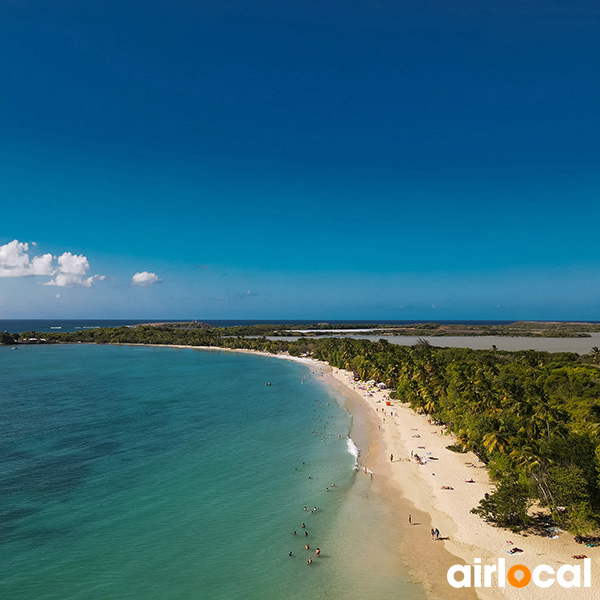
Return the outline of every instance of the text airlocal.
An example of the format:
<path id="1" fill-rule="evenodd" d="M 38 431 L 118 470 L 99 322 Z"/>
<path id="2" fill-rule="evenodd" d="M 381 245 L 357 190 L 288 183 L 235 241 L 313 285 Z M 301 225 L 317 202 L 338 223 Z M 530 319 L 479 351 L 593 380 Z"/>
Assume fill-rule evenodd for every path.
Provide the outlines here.
<path id="1" fill-rule="evenodd" d="M 474 565 L 454 565 L 447 570 L 447 581 L 453 588 L 466 588 L 473 587 L 477 588 L 506 587 L 508 582 L 511 587 L 522 588 L 530 584 L 543 588 L 548 588 L 556 584 L 564 588 L 591 587 L 591 559 L 587 558 L 583 559 L 583 569 L 578 565 L 564 564 L 556 570 L 548 565 L 542 564 L 532 569 L 520 564 L 512 565 L 507 571 L 505 558 L 498 559 L 497 564 L 488 565 L 482 565 L 480 558 L 474 558 Z"/>

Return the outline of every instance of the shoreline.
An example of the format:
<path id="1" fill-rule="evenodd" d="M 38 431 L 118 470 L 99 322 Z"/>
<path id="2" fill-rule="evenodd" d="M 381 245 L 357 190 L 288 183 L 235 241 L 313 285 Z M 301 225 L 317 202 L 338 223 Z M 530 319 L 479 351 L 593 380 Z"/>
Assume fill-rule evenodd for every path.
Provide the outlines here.
<path id="1" fill-rule="evenodd" d="M 582 553 L 592 558 L 594 550 L 576 543 L 570 533 L 562 532 L 556 540 L 535 535 L 517 534 L 493 526 L 470 512 L 487 493 L 494 489 L 486 468 L 472 452 L 456 453 L 445 448 L 455 442 L 453 436 L 444 434 L 442 427 L 429 423 L 427 415 L 419 415 L 407 405 L 395 400 L 387 407 L 385 400 L 386 391 L 358 391 L 350 373 L 333 367 L 332 376 L 351 391 L 358 392 L 364 403 L 371 408 L 379 422 L 381 440 L 386 447 L 386 468 L 391 474 L 392 484 L 401 490 L 402 496 L 428 515 L 441 533 L 444 548 L 457 559 L 454 564 L 474 564 L 474 558 L 480 558 L 483 564 L 495 564 L 499 558 L 505 558 L 507 567 L 521 563 L 532 570 L 539 564 L 546 564 L 557 570 L 561 565 L 581 563 L 572 557 Z M 594 587 L 565 589 L 554 583 L 553 587 L 545 590 L 529 584 L 526 598 L 562 598 L 569 594 L 585 600 L 595 598 Z M 477 595 L 483 600 L 523 598 L 520 590 L 507 584 L 507 588 L 477 588 Z M 428 548 L 431 542 L 428 526 L 422 527 L 419 538 L 407 556 L 409 560 L 424 546 Z M 466 589 L 455 590 L 446 582 L 446 570 L 439 564 L 435 579 L 443 580 L 445 594 L 436 598 L 451 598 L 450 592 L 460 591 L 464 598 Z M 426 459 L 428 451 L 432 459 L 421 465 L 411 458 L 411 450 Z M 592 559 L 592 583 L 600 577 L 598 565 Z M 506 553 L 513 546 L 524 550 L 523 554 L 511 555 Z M 422 562 L 414 559 L 414 566 L 422 576 Z M 393 463 L 388 459 L 391 453 L 394 457 Z"/>
<path id="2" fill-rule="evenodd" d="M 403 538 L 398 550 L 414 578 L 424 586 L 427 596 L 436 600 L 473 599 L 494 600 L 523 598 L 523 592 L 511 586 L 472 589 L 451 587 L 446 580 L 447 569 L 454 564 L 474 565 L 474 558 L 480 558 L 483 564 L 494 565 L 500 557 L 506 560 L 506 567 L 522 563 L 532 571 L 538 564 L 547 564 L 556 570 L 564 564 L 582 564 L 572 556 L 583 553 L 593 559 L 594 549 L 576 543 L 570 533 L 560 532 L 558 538 L 552 539 L 534 535 L 518 534 L 492 526 L 470 512 L 493 487 L 486 468 L 472 452 L 456 453 L 445 448 L 455 442 L 453 436 L 445 434 L 442 427 L 429 423 L 427 415 L 419 415 L 407 405 L 395 399 L 387 406 L 387 390 L 360 389 L 350 373 L 314 359 L 242 349 L 151 344 L 123 344 L 215 351 L 238 352 L 294 361 L 304 364 L 331 389 L 343 395 L 348 412 L 352 415 L 351 437 L 361 450 L 358 477 L 366 466 L 379 481 L 383 479 L 382 494 L 390 506 Z M 560 598 L 573 595 L 583 600 L 592 600 L 596 595 L 594 582 L 600 581 L 600 566 L 592 559 L 592 587 L 564 589 L 556 583 L 546 590 L 531 584 L 527 586 L 527 599 Z M 441 541 L 431 542 L 430 528 L 439 528 Z M 411 459 L 411 451 L 429 459 L 422 465 Z M 513 547 L 524 549 L 522 554 L 510 555 L 506 552 Z M 412 526 L 408 522 L 409 513 L 412 517 Z"/>
<path id="3" fill-rule="evenodd" d="M 237 349 L 214 347 L 159 344 L 118 344 L 125 345 L 240 353 L 287 360 L 301 363 L 308 367 L 313 375 L 332 391 L 344 397 L 345 408 L 353 418 L 349 435 L 360 450 L 358 477 L 367 476 L 362 473 L 365 466 L 372 471 L 376 482 L 376 493 L 389 508 L 392 514 L 395 532 L 398 542 L 397 549 L 399 557 L 414 581 L 422 585 L 427 598 L 433 600 L 477 600 L 478 596 L 474 590 L 455 589 L 448 585 L 445 575 L 446 571 L 451 565 L 464 562 L 457 556 L 448 550 L 443 543 L 433 543 L 428 532 L 433 526 L 427 507 L 417 508 L 415 502 L 405 495 L 395 478 L 388 460 L 388 442 L 381 434 L 378 416 L 361 395 L 338 375 L 344 372 L 331 367 L 328 363 L 311 358 L 291 356 L 287 354 L 275 354 L 247 349 Z M 412 514 L 414 527 L 407 526 L 407 514 Z M 424 539 L 422 532 L 427 533 Z"/>

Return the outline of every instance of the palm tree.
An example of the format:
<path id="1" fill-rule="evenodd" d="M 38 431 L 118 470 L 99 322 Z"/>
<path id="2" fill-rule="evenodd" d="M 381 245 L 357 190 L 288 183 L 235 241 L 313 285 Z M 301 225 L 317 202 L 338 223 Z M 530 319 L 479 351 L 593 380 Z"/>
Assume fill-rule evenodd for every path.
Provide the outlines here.
<path id="1" fill-rule="evenodd" d="M 507 450 L 510 446 L 510 439 L 503 433 L 504 429 L 501 425 L 497 431 L 490 432 L 484 435 L 482 443 L 490 455 L 495 449 L 502 454 L 506 454 Z"/>
<path id="2" fill-rule="evenodd" d="M 515 449 L 508 455 L 514 462 L 516 466 L 531 476 L 536 483 L 544 498 L 546 504 L 553 507 L 556 511 L 556 503 L 546 481 L 545 473 L 547 470 L 547 466 L 552 462 L 547 458 L 543 458 L 539 444 L 533 440 L 530 443 Z"/>

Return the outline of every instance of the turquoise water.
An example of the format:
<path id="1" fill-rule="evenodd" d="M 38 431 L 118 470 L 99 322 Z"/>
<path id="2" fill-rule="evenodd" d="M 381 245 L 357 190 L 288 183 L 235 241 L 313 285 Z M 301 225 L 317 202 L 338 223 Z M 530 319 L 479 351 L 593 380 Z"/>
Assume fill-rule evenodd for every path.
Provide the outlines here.
<path id="1" fill-rule="evenodd" d="M 0 597 L 15 600 L 178 599 L 365 598 L 365 588 L 381 598 L 422 598 L 421 590 L 407 578 L 401 565 L 391 565 L 382 581 L 369 581 L 369 560 L 360 558 L 370 547 L 367 539 L 372 519 L 384 524 L 390 514 L 369 497 L 368 483 L 357 476 L 347 438 L 351 419 L 323 384 L 302 364 L 251 355 L 162 348 L 63 345 L 0 348 Z M 323 552 L 318 560 L 313 554 L 317 545 Z"/>

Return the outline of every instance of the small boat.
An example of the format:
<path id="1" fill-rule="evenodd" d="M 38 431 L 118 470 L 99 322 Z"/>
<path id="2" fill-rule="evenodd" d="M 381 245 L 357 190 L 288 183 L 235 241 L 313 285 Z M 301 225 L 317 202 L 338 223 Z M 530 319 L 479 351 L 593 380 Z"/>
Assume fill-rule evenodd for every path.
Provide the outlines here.
<path id="1" fill-rule="evenodd" d="M 18 347 L 17 346 L 13 346 L 12 349 L 13 350 L 18 350 Z"/>

